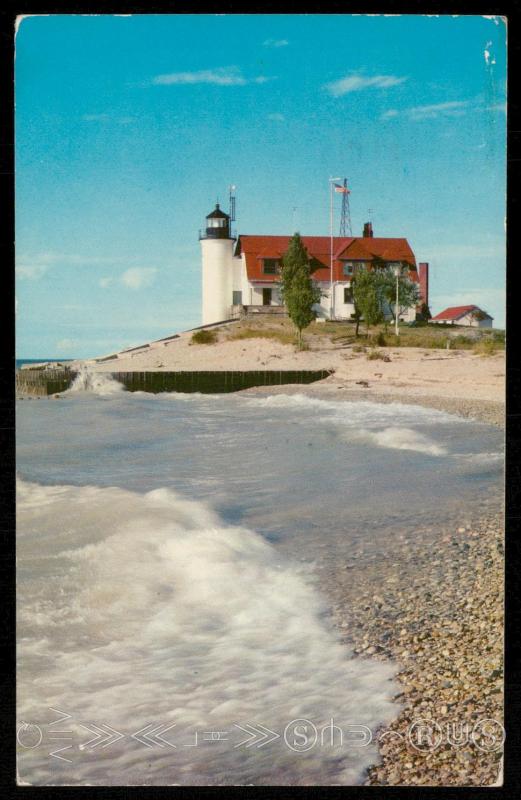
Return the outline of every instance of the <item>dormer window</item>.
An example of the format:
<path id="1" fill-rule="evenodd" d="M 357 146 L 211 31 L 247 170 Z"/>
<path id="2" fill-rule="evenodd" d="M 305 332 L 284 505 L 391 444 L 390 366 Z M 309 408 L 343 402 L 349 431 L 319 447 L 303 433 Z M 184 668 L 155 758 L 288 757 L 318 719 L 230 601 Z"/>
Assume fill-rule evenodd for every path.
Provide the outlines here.
<path id="1" fill-rule="evenodd" d="M 354 271 L 354 267 L 353 262 L 349 262 L 345 261 L 343 263 L 343 275 L 346 276 L 350 276 L 352 275 Z"/>
<path id="2" fill-rule="evenodd" d="M 264 258 L 263 261 L 263 273 L 267 275 L 274 275 L 279 272 L 280 260 L 273 258 Z"/>

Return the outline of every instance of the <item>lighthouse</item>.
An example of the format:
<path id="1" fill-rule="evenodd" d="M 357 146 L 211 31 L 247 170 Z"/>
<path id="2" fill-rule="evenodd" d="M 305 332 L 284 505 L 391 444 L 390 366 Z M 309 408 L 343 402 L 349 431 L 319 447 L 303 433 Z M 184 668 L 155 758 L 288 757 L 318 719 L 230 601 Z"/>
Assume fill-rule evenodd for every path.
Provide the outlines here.
<path id="1" fill-rule="evenodd" d="M 221 210 L 217 202 L 214 210 L 206 216 L 206 227 L 204 235 L 200 236 L 202 252 L 202 321 L 203 325 L 209 324 L 229 319 L 232 302 L 233 280 L 233 272 L 232 265 L 234 240 L 231 236 L 230 225 L 230 216 Z"/>

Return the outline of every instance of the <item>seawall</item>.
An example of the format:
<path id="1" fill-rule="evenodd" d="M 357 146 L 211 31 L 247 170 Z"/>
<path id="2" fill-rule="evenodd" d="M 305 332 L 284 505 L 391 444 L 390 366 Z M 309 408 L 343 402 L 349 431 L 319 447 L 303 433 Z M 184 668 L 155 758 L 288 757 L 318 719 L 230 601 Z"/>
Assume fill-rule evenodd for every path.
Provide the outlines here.
<path id="1" fill-rule="evenodd" d="M 175 392 L 226 393 L 259 386 L 270 386 L 288 384 L 309 384 L 326 378 L 332 374 L 332 370 L 272 370 L 250 371 L 198 371 L 160 372 L 146 371 L 116 372 L 108 373 L 129 391 L 143 391 L 152 393 Z M 16 372 L 16 387 L 19 394 L 46 396 L 67 391 L 78 373 L 70 369 L 59 370 L 34 370 L 27 369 Z"/>

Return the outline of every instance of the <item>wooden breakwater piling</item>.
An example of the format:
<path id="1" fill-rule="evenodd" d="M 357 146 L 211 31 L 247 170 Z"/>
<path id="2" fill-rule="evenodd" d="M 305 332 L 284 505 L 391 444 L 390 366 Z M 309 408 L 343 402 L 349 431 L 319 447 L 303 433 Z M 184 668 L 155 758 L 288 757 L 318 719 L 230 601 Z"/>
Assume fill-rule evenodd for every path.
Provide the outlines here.
<path id="1" fill-rule="evenodd" d="M 250 371 L 193 371 L 165 372 L 143 371 L 99 373 L 109 375 L 125 386 L 128 391 L 141 391 L 153 393 L 170 392 L 189 393 L 193 392 L 208 393 L 220 393 L 233 392 L 258 386 L 269 386 L 289 384 L 308 384 L 328 377 L 334 371 L 324 370 L 272 370 Z M 78 373 L 69 369 L 57 370 L 27 370 L 19 370 L 16 376 L 17 390 L 22 394 L 46 396 L 62 392 L 69 388 Z"/>
<path id="2" fill-rule="evenodd" d="M 59 393 L 69 389 L 77 373 L 67 368 L 58 368 L 56 369 L 21 369 L 16 371 L 16 389 L 18 393 L 26 395 L 44 396 Z"/>
<path id="3" fill-rule="evenodd" d="M 299 370 L 292 371 L 270 370 L 262 371 L 191 371 L 169 372 L 118 372 L 111 373 L 113 378 L 121 383 L 130 391 L 142 391 L 154 393 L 167 392 L 183 392 L 218 393 L 233 392 L 252 387 L 288 384 L 307 384 L 326 378 L 332 373 L 328 370 L 315 370 L 311 371 Z"/>

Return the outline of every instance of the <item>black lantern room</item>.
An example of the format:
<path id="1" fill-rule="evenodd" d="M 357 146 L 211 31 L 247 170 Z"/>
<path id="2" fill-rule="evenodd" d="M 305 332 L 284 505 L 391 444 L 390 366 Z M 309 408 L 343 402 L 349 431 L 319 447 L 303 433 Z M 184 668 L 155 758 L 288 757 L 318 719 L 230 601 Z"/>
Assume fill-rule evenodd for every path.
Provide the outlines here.
<path id="1" fill-rule="evenodd" d="M 215 208 L 206 218 L 206 234 L 204 238 L 223 239 L 230 239 L 230 217 L 220 209 L 218 202 Z"/>

